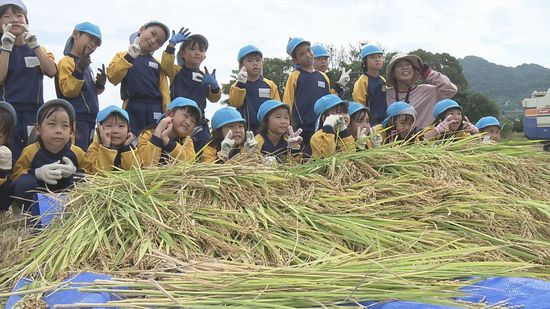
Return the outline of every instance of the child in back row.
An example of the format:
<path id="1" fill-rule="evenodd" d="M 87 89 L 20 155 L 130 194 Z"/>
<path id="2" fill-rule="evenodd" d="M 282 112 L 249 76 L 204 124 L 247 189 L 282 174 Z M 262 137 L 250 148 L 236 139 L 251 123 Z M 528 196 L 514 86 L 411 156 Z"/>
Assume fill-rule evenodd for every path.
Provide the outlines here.
<path id="1" fill-rule="evenodd" d="M 89 66 L 91 62 L 90 55 L 101 45 L 102 39 L 100 29 L 98 26 L 88 22 L 84 22 L 76 25 L 65 46 L 64 52 L 64 57 L 59 60 L 58 67 L 58 74 L 55 79 L 55 85 L 57 97 L 66 100 L 72 104 L 76 113 L 76 133 L 75 144 L 86 151 L 92 140 L 95 126 L 95 119 L 99 110 L 98 95 L 102 93 L 105 88 L 106 76 L 104 68 L 99 70 L 95 80 Z"/>
<path id="2" fill-rule="evenodd" d="M 43 76 L 54 77 L 57 72 L 54 56 L 38 43 L 36 35 L 31 32 L 28 25 L 27 8 L 21 0 L 0 1 L 0 32 L 2 33 L 0 57 L 0 98 L 13 106 L 18 116 L 16 125 L 10 141 L 13 163 L 17 159 L 28 142 L 28 138 L 34 126 L 38 108 L 44 103 L 43 94 Z"/>
<path id="3" fill-rule="evenodd" d="M 311 47 L 312 52 L 314 57 L 313 63 L 314 69 L 325 74 L 328 70 L 329 66 L 329 61 L 330 55 L 327 49 L 323 45 L 317 44 Z M 338 94 L 338 96 L 343 97 L 346 87 L 350 80 L 351 68 L 347 72 L 345 68 L 342 68 L 341 74 L 339 79 L 337 83 L 332 83 L 332 87 L 333 93 Z"/>
<path id="4" fill-rule="evenodd" d="M 438 140 L 452 138 L 462 138 L 479 133 L 479 131 L 476 126 L 469 122 L 468 118 L 463 113 L 463 109 L 456 101 L 449 99 L 445 99 L 438 102 L 434 107 L 433 112 L 433 116 L 435 119 L 434 123 L 423 130 L 423 137 L 427 140 Z"/>
<path id="5" fill-rule="evenodd" d="M 130 120 L 127 112 L 123 109 L 117 106 L 111 105 L 100 111 L 97 115 L 97 137 L 90 146 L 87 153 L 89 160 L 93 167 L 94 171 L 111 171 L 116 168 L 126 170 L 131 168 L 140 166 L 140 161 L 136 151 L 132 144 L 135 138 L 130 129 Z"/>
<path id="6" fill-rule="evenodd" d="M 9 146 L 8 142 L 15 126 L 17 119 L 16 113 L 12 106 L 6 102 L 0 101 L 0 211 L 6 211 L 9 209 L 11 202 L 10 196 L 12 193 L 12 187 L 10 177 L 13 165 L 12 160 L 12 153 L 8 146 Z"/>
<path id="7" fill-rule="evenodd" d="M 132 122 L 132 132 L 136 137 L 145 128 L 157 122 L 162 116 L 170 100 L 168 81 L 165 74 L 161 71 L 160 62 L 153 57 L 153 53 L 165 43 L 169 36 L 169 28 L 159 21 L 150 21 L 142 26 L 139 31 L 130 35 L 130 45 L 127 51 L 117 53 L 112 60 L 107 69 L 107 75 L 110 82 L 115 85 L 121 84 L 120 92 L 123 103 L 123 108 L 127 111 Z"/>
<path id="8" fill-rule="evenodd" d="M 283 97 L 283 102 L 289 105 L 292 115 L 292 123 L 295 130 L 299 128 L 303 129 L 302 135 L 304 142 L 303 153 L 307 156 L 311 155 L 312 151 L 310 143 L 311 138 L 315 132 L 317 116 L 314 110 L 314 106 L 317 100 L 331 92 L 330 82 L 326 74 L 315 70 L 313 63 L 313 54 L 310 47 L 310 42 L 300 38 L 292 38 L 287 45 L 287 54 L 291 56 L 296 68 L 290 75 L 287 81 Z"/>
<path id="9" fill-rule="evenodd" d="M 259 49 L 252 45 L 247 45 L 240 49 L 237 58 L 240 70 L 237 76 L 237 81 L 231 85 L 229 93 L 229 105 L 236 107 L 246 121 L 246 130 L 257 134 L 259 125 L 257 118 L 258 111 L 262 103 L 271 99 L 280 101 L 279 93 L 276 84 L 262 76 L 263 70 L 262 59 L 263 55 Z"/>
<path id="10" fill-rule="evenodd" d="M 203 36 L 199 34 L 189 35 L 187 29 L 182 28 L 178 33 L 172 32 L 172 36 L 166 49 L 162 56 L 161 63 L 162 70 L 169 76 L 171 83 L 171 98 L 182 97 L 188 98 L 196 102 L 200 109 L 202 117 L 198 122 L 192 136 L 195 149 L 197 153 L 207 144 L 211 137 L 208 124 L 208 120 L 204 117 L 204 111 L 206 107 L 207 99 L 211 102 L 217 102 L 221 97 L 221 91 L 215 76 L 215 69 L 210 73 L 206 67 L 204 72 L 200 71 L 200 66 L 206 57 L 206 52 L 209 46 L 207 39 Z M 175 56 L 175 46 L 181 42 L 177 55 Z M 174 58 L 177 58 L 177 64 L 174 64 Z"/>

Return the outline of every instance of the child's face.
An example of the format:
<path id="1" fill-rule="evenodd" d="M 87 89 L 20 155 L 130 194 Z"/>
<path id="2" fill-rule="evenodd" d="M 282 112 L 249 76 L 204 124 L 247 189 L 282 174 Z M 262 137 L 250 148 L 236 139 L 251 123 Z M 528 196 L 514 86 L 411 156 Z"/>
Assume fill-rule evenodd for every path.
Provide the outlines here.
<path id="1" fill-rule="evenodd" d="M 328 70 L 329 58 L 329 57 L 324 56 L 326 57 L 315 57 L 313 61 L 313 65 L 316 71 L 325 72 Z"/>
<path id="2" fill-rule="evenodd" d="M 206 51 L 205 49 L 200 47 L 198 43 L 192 43 L 183 49 L 181 55 L 184 60 L 186 66 L 190 68 L 195 69 L 199 67 L 206 57 Z"/>
<path id="3" fill-rule="evenodd" d="M 382 54 L 371 54 L 373 55 L 368 55 L 366 61 L 366 65 L 368 70 L 373 70 L 380 71 L 382 68 L 384 64 L 384 58 Z"/>
<path id="4" fill-rule="evenodd" d="M 268 121 L 268 131 L 276 135 L 284 135 L 287 133 L 290 122 L 290 115 L 288 109 L 284 107 L 279 107 L 274 110 L 269 114 Z"/>
<path id="5" fill-rule="evenodd" d="M 243 65 L 246 69 L 248 75 L 251 76 L 257 76 L 261 74 L 263 67 L 262 58 L 263 57 L 258 54 L 249 54 L 243 58 Z"/>
<path id="6" fill-rule="evenodd" d="M 106 120 L 102 122 L 101 126 L 102 126 L 105 132 L 110 132 L 111 146 L 116 148 L 122 146 L 125 142 L 128 136 L 129 130 L 128 123 L 117 114 L 111 114 Z"/>
<path id="7" fill-rule="evenodd" d="M 411 62 L 407 60 L 402 59 L 402 60 L 397 61 L 394 66 L 394 77 L 400 82 L 405 83 L 407 84 L 411 82 L 414 76 L 414 68 Z"/>
<path id="8" fill-rule="evenodd" d="M 394 121 L 395 129 L 400 138 L 405 139 L 409 134 L 413 128 L 414 122 L 415 121 L 410 118 L 412 117 L 407 117 L 407 115 L 399 115 L 395 117 Z"/>
<path id="9" fill-rule="evenodd" d="M 79 56 L 84 50 L 88 54 L 92 53 L 96 50 L 99 45 L 99 39 L 87 33 L 81 32 L 74 30 L 72 36 L 74 41 L 73 46 L 73 50 L 72 50 L 75 54 L 75 56 Z"/>
<path id="10" fill-rule="evenodd" d="M 363 130 L 363 129 L 367 129 L 367 131 L 370 131 L 370 121 L 369 117 L 367 113 L 364 113 L 364 114 L 355 119 L 351 119 L 350 121 L 349 128 L 351 134 L 356 138 L 357 132 Z M 357 112 L 360 113 L 362 112 Z"/>
<path id="11" fill-rule="evenodd" d="M 300 44 L 295 50 L 295 55 L 294 62 L 302 67 L 308 68 L 313 66 L 313 54 L 309 45 L 307 44 Z"/>
<path id="12" fill-rule="evenodd" d="M 233 137 L 235 147 L 243 144 L 245 140 L 245 130 L 244 123 L 240 122 L 233 122 L 222 126 L 221 131 L 223 137 L 225 137 L 229 131 L 230 129 L 232 132 Z"/>
<path id="13" fill-rule="evenodd" d="M 142 27 L 139 32 L 140 32 L 139 38 L 140 38 L 139 44 L 143 53 L 152 53 L 160 48 L 166 40 L 165 33 L 161 27 L 156 25 L 146 28 L 146 29 Z"/>
<path id="14" fill-rule="evenodd" d="M 194 115 L 189 110 L 182 108 L 178 108 L 175 112 L 171 113 L 173 127 L 172 131 L 177 137 L 183 138 L 191 135 L 192 132 L 196 125 L 196 119 Z"/>
<path id="15" fill-rule="evenodd" d="M 449 126 L 450 131 L 456 131 L 459 129 L 463 119 L 462 111 L 460 109 L 456 108 L 451 108 L 445 112 L 442 118 L 442 119 L 446 119 L 450 114 L 451 116 L 451 121 L 452 121 Z"/>
<path id="16" fill-rule="evenodd" d="M 491 139 L 492 140 L 497 142 L 500 141 L 500 134 L 501 128 L 498 126 L 490 126 L 481 130 L 481 133 L 485 133 L 485 135 L 490 137 Z"/>
<path id="17" fill-rule="evenodd" d="M 53 153 L 57 153 L 69 142 L 71 134 L 71 122 L 68 113 L 64 110 L 56 110 L 46 117 L 36 128 L 37 134 L 42 140 L 47 150 Z"/>
<path id="18" fill-rule="evenodd" d="M 6 144 L 7 140 L 6 141 L 7 137 L 7 133 L 6 135 L 5 133 L 0 131 L 0 146 L 2 146 Z"/>
<path id="19" fill-rule="evenodd" d="M 348 113 L 348 111 L 345 105 L 341 104 L 339 104 L 326 111 L 325 114 L 326 116 L 333 115 L 339 115 L 343 116 L 345 121 L 346 127 L 348 127 L 350 123 L 350 117 Z"/>
<path id="20" fill-rule="evenodd" d="M 10 6 L 0 18 L 0 21 L 1 25 L 13 24 L 11 29 L 10 32 L 17 37 L 24 33 L 26 31 L 25 30 L 22 25 L 27 23 L 25 15 L 21 12 L 14 12 Z M 1 27 L 0 30 L 1 32 Z"/>

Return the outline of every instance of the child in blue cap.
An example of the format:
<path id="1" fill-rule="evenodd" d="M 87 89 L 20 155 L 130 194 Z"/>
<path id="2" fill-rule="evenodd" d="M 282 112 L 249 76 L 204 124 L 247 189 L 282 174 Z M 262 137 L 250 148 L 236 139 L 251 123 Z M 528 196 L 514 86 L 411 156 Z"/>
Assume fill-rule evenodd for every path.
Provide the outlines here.
<path id="1" fill-rule="evenodd" d="M 141 135 L 139 136 L 138 149 L 139 156 L 144 166 L 149 166 L 166 163 L 173 159 L 183 161 L 193 161 L 195 158 L 195 152 L 191 135 L 195 127 L 202 117 L 201 111 L 196 102 L 188 98 L 178 97 L 169 104 L 164 116 L 158 123 L 142 131 Z"/>
<path id="2" fill-rule="evenodd" d="M 479 131 L 476 126 L 469 122 L 468 118 L 463 113 L 463 108 L 455 101 L 451 99 L 445 99 L 436 103 L 433 109 L 433 116 L 435 119 L 434 123 L 423 130 L 423 137 L 427 140 L 431 140 L 453 138 L 462 138 L 479 133 Z"/>
<path id="3" fill-rule="evenodd" d="M 257 134 L 259 125 L 257 118 L 258 111 L 261 104 L 266 101 L 272 99 L 280 102 L 278 89 L 274 82 L 262 76 L 263 68 L 262 59 L 263 55 L 259 49 L 252 45 L 246 45 L 240 49 L 237 58 L 240 70 L 237 76 L 237 81 L 231 85 L 229 93 L 229 105 L 236 107 L 246 121 L 246 130 Z"/>
<path id="4" fill-rule="evenodd" d="M 265 156 L 266 162 L 271 163 L 275 162 L 280 163 L 286 162 L 291 158 L 295 161 L 299 161 L 301 157 L 300 155 L 301 143 L 304 141 L 300 135 L 303 130 L 299 129 L 294 133 L 290 120 L 290 111 L 288 105 L 276 100 L 267 100 L 260 107 L 257 116 L 257 120 L 260 125 L 258 133 L 255 138 L 258 143 L 258 149 L 261 155 Z"/>
<path id="5" fill-rule="evenodd" d="M 356 102 L 350 101 L 348 107 L 348 113 L 350 118 L 350 122 L 348 126 L 348 129 L 352 135 L 357 145 L 357 148 L 361 150 L 371 148 L 373 147 L 372 143 L 369 136 L 372 131 L 370 124 L 370 112 L 368 108 Z"/>
<path id="6" fill-rule="evenodd" d="M 315 131 L 316 122 L 318 117 L 314 110 L 315 102 L 320 98 L 332 92 L 329 79 L 326 74 L 315 70 L 313 63 L 314 58 L 310 47 L 311 45 L 309 41 L 296 37 L 288 41 L 287 48 L 287 53 L 292 59 L 295 65 L 295 69 L 290 75 L 287 81 L 282 101 L 290 106 L 292 123 L 295 130 L 299 128 L 303 129 L 302 135 L 304 142 L 303 153 L 308 156 L 311 155 L 310 140 Z"/>
<path id="7" fill-rule="evenodd" d="M 34 193 L 38 190 L 60 191 L 72 187 L 77 179 L 77 172 L 82 173 L 91 171 L 92 167 L 83 149 L 71 143 L 71 136 L 74 132 L 75 113 L 71 103 L 61 99 L 55 99 L 47 102 L 40 107 L 37 114 L 36 125 L 37 141 L 25 148 L 16 163 L 11 177 L 14 182 L 13 194 L 17 199 L 15 203 L 26 211 L 36 198 Z"/>
<path id="8" fill-rule="evenodd" d="M 208 120 L 204 117 L 204 111 L 208 100 L 213 103 L 218 102 L 221 97 L 221 89 L 216 78 L 216 69 L 210 72 L 205 66 L 202 72 L 200 67 L 206 56 L 209 45 L 208 41 L 203 35 L 197 34 L 190 35 L 187 29 L 182 28 L 178 33 L 173 32 L 172 36 L 166 49 L 162 54 L 161 65 L 162 69 L 170 79 L 171 85 L 171 98 L 180 97 L 185 97 L 196 101 L 200 109 L 203 116 L 199 122 L 192 136 L 195 149 L 197 153 L 204 148 L 210 139 L 210 133 L 208 124 Z M 176 55 L 175 48 L 177 44 L 181 44 Z M 176 59 L 177 64 L 174 63 Z"/>
<path id="9" fill-rule="evenodd" d="M 87 153 L 88 158 L 96 172 L 101 171 L 110 171 L 116 168 L 118 169 L 127 170 L 133 167 L 139 167 L 140 161 L 133 143 L 135 138 L 130 129 L 130 120 L 127 112 L 123 109 L 114 105 L 110 105 L 99 112 L 96 117 L 97 125 L 97 137 L 90 146 Z"/>
<path id="10" fill-rule="evenodd" d="M 386 118 L 378 125 L 373 128 L 374 133 L 372 138 L 380 138 L 380 144 L 386 144 L 401 141 L 410 142 L 416 140 L 419 136 L 420 130 L 415 127 L 416 122 L 417 112 L 413 106 L 405 102 L 395 102 L 389 105 L 386 112 Z M 373 140 L 373 146 L 378 147 L 379 142 Z"/>
<path id="11" fill-rule="evenodd" d="M 330 55 L 327 49 L 323 45 L 317 44 L 311 47 L 312 52 L 314 57 L 313 64 L 315 70 L 325 73 L 328 71 L 329 65 L 329 61 Z M 346 87 L 350 80 L 350 74 L 352 70 L 350 69 L 346 71 L 346 69 L 342 67 L 341 71 L 341 75 L 337 83 L 332 83 L 332 87 L 333 93 L 337 94 L 341 97 L 343 97 Z"/>
<path id="12" fill-rule="evenodd" d="M 170 35 L 168 27 L 159 21 L 151 21 L 144 24 L 139 30 L 130 35 L 130 44 L 127 51 L 117 53 L 107 68 L 107 76 L 110 82 L 115 85 L 121 84 L 120 92 L 123 103 L 123 108 L 127 111 L 132 122 L 131 131 L 137 137 L 143 129 L 155 123 L 162 117 L 170 100 L 168 81 L 167 77 L 161 70 L 160 62 L 153 57 L 154 52 L 164 44 Z"/>
<path id="13" fill-rule="evenodd" d="M 201 155 L 201 162 L 206 163 L 223 163 L 239 154 L 253 155 L 257 154 L 258 143 L 256 140 L 252 131 L 245 131 L 245 120 L 235 108 L 229 107 L 225 107 L 216 111 L 212 118 L 212 139 L 205 148 Z"/>
<path id="14" fill-rule="evenodd" d="M 313 157 L 327 157 L 332 155 L 337 152 L 351 152 L 355 151 L 355 141 L 348 128 L 350 120 L 348 113 L 348 101 L 343 100 L 334 94 L 329 94 L 318 99 L 315 104 L 315 112 L 318 116 L 318 130 L 312 137 L 310 142 Z"/>
<path id="15" fill-rule="evenodd" d="M 479 119 L 476 125 L 477 129 L 478 127 L 479 132 L 484 134 L 483 141 L 485 143 L 491 143 L 500 141 L 500 134 L 502 127 L 498 119 L 494 117 L 490 116 L 486 116 Z"/>
<path id="16" fill-rule="evenodd" d="M 12 160 L 12 153 L 9 147 L 9 141 L 17 120 L 16 112 L 10 104 L 6 102 L 0 101 L 0 211 L 5 211 L 9 209 L 11 202 L 12 187 L 10 177 L 13 163 Z"/>
<path id="17" fill-rule="evenodd" d="M 99 68 L 95 80 L 89 65 L 91 64 L 90 56 L 102 42 L 102 38 L 100 28 L 96 25 L 89 22 L 83 22 L 76 25 L 65 46 L 64 53 L 64 57 L 59 60 L 58 67 L 58 74 L 55 79 L 55 85 L 58 98 L 66 100 L 72 104 L 76 113 L 76 133 L 75 144 L 86 151 L 92 140 L 95 126 L 95 119 L 99 109 L 98 95 L 104 91 L 106 79 L 105 68 Z"/>
<path id="18" fill-rule="evenodd" d="M 381 123 L 385 118 L 387 105 L 386 104 L 386 80 L 379 74 L 384 64 L 384 58 L 383 51 L 377 46 L 372 44 L 368 44 L 361 49 L 360 54 L 361 65 L 363 73 L 355 83 L 352 94 L 353 100 L 369 108 L 372 114 L 371 125 L 374 126 Z"/>
<path id="19" fill-rule="evenodd" d="M 43 76 L 54 77 L 58 71 L 53 54 L 40 45 L 35 34 L 31 32 L 28 23 L 26 5 L 20 0 L 2 0 L 0 4 L 0 31 L 2 36 L 1 40 L 0 63 L 0 97 L 14 107 L 18 116 L 16 126 L 10 142 L 13 163 L 18 159 L 23 149 L 27 145 L 29 135 L 34 126 L 38 108 L 44 103 L 43 94 Z"/>

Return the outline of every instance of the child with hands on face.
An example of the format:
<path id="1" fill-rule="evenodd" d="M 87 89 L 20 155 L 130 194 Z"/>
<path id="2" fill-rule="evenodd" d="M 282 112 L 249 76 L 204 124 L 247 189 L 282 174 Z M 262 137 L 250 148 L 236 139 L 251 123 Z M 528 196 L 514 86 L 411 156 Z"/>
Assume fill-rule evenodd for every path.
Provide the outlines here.
<path id="1" fill-rule="evenodd" d="M 433 112 L 433 116 L 435 119 L 434 124 L 424 129 L 423 134 L 424 139 L 429 140 L 434 140 L 452 138 L 462 138 L 479 133 L 479 131 L 475 125 L 473 125 L 463 113 L 463 109 L 456 101 L 449 99 L 445 99 L 438 102 L 434 107 Z"/>
<path id="2" fill-rule="evenodd" d="M 129 117 L 126 111 L 119 107 L 112 105 L 100 111 L 97 116 L 97 137 L 90 146 L 87 153 L 90 162 L 96 172 L 103 171 L 110 171 L 115 168 L 127 170 L 133 167 L 139 167 L 140 161 L 133 145 L 135 138 L 130 129 L 129 122 Z"/>
<path id="3" fill-rule="evenodd" d="M 41 190 L 57 191 L 70 188 L 76 180 L 74 176 L 77 171 L 86 172 L 91 170 L 91 165 L 82 149 L 71 143 L 71 136 L 74 132 L 75 113 L 71 104 L 61 99 L 47 101 L 38 111 L 36 129 L 37 141 L 24 149 L 20 157 L 16 162 L 12 176 L 14 183 L 13 194 L 17 199 L 15 204 L 26 211 L 35 200 L 35 190 Z"/>
<path id="4" fill-rule="evenodd" d="M 353 102 L 349 102 L 348 108 L 348 112 L 350 119 L 348 129 L 353 137 L 356 143 L 359 150 L 373 148 L 371 137 L 372 129 L 370 125 L 370 109 L 356 102 L 351 101 Z"/>
<path id="5" fill-rule="evenodd" d="M 257 155 L 258 143 L 252 131 L 245 131 L 245 121 L 241 114 L 234 108 L 230 107 L 224 107 L 215 112 L 212 118 L 212 139 L 205 148 L 201 156 L 201 162 L 206 163 L 223 163 L 239 154 L 250 155 Z"/>
<path id="6" fill-rule="evenodd" d="M 395 102 L 389 105 L 386 112 L 386 118 L 378 125 L 373 128 L 373 146 L 377 147 L 381 145 L 396 142 L 409 142 L 414 141 L 419 138 L 419 129 L 415 127 L 417 112 L 413 106 L 405 102 Z M 376 139 L 380 139 L 377 142 Z"/>
<path id="7" fill-rule="evenodd" d="M 480 133 L 483 133 L 484 135 L 482 139 L 482 143 L 487 144 L 491 144 L 496 143 L 500 141 L 500 133 L 502 129 L 502 126 L 497 118 L 491 116 L 487 116 L 479 119 L 476 125 Z"/>
<path id="8" fill-rule="evenodd" d="M 330 94 L 322 97 L 316 101 L 314 109 L 319 118 L 318 119 L 317 131 L 315 132 L 310 141 L 313 157 L 328 157 L 337 152 L 355 152 L 355 142 L 353 137 L 348 128 L 350 122 L 350 118 L 348 112 L 348 101 L 340 99 L 337 95 Z"/>
<path id="9" fill-rule="evenodd" d="M 195 152 L 191 135 L 195 127 L 202 116 L 201 111 L 196 102 L 188 98 L 178 97 L 171 102 L 163 118 L 158 123 L 143 131 L 139 137 L 138 148 L 139 156 L 144 166 L 151 166 L 159 164 L 164 164 L 173 159 L 181 161 L 193 161 L 195 158 Z"/>
<path id="10" fill-rule="evenodd" d="M 12 153 L 8 146 L 8 142 L 15 126 L 17 119 L 16 112 L 10 104 L 6 102 L 0 101 L 0 211 L 7 211 L 11 204 L 12 185 L 11 184 L 10 176 L 12 169 Z"/>

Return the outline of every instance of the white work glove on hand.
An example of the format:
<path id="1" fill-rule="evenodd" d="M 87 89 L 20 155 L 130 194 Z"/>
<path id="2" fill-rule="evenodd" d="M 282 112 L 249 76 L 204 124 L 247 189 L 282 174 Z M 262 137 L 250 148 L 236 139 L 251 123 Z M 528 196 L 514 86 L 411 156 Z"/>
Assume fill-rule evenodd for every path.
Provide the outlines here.
<path id="1" fill-rule="evenodd" d="M 300 150 L 300 146 L 303 141 L 303 139 L 300 135 L 303 131 L 300 127 L 295 133 L 294 131 L 291 125 L 290 127 L 289 125 L 288 129 L 287 148 L 296 150 Z"/>
<path id="2" fill-rule="evenodd" d="M 367 147 L 367 143 L 369 138 L 368 136 L 369 130 L 366 128 L 359 128 L 357 129 L 356 142 L 357 146 L 361 149 L 365 149 Z"/>
<path id="3" fill-rule="evenodd" d="M 64 163 L 59 165 L 59 169 L 61 170 L 62 176 L 63 178 L 67 178 L 74 174 L 76 171 L 77 170 L 76 167 L 70 159 L 66 157 L 61 158 L 63 162 Z"/>
<path id="4" fill-rule="evenodd" d="M 244 145 L 245 150 L 247 154 L 255 153 L 257 149 L 258 145 L 258 143 L 256 140 L 252 131 L 247 131 L 246 134 L 246 141 Z"/>
<path id="5" fill-rule="evenodd" d="M 469 121 L 468 117 L 465 117 L 465 121 L 463 121 L 463 130 L 467 131 L 468 132 L 473 135 L 476 134 L 480 133 L 479 132 L 478 128 Z"/>
<path id="6" fill-rule="evenodd" d="M 370 128 L 371 137 L 372 143 L 374 148 L 382 146 L 383 138 L 380 134 L 376 133 L 373 132 L 372 128 Z"/>
<path id="7" fill-rule="evenodd" d="M 56 161 L 56 162 L 49 164 L 44 165 L 36 169 L 35 170 L 35 176 L 40 180 L 50 185 L 56 185 L 58 179 L 59 181 L 62 177 L 62 170 L 61 172 L 59 161 Z"/>
<path id="8" fill-rule="evenodd" d="M 29 29 L 28 25 L 23 24 L 23 28 L 25 29 L 24 40 L 25 42 L 31 50 L 32 50 L 39 47 L 39 44 L 38 44 L 36 35 L 30 32 Z"/>
<path id="9" fill-rule="evenodd" d="M 4 146 L 0 146 L 0 170 L 5 170 L 7 171 L 12 169 L 12 153 L 10 149 L 8 147 Z"/>
<path id="10" fill-rule="evenodd" d="M 6 51 L 11 52 L 13 47 L 15 43 L 16 37 L 10 31 L 12 27 L 12 24 L 2 25 L 3 29 L 3 34 L 1 39 L 2 43 L 2 50 Z"/>
<path id="11" fill-rule="evenodd" d="M 450 128 L 449 129 L 450 124 L 454 122 L 454 120 L 452 120 L 452 115 L 449 115 L 435 127 L 435 131 L 440 135 L 444 134 L 448 132 L 449 132 Z"/>
<path id="12" fill-rule="evenodd" d="M 247 71 L 245 67 L 243 66 L 239 72 L 237 76 L 237 81 L 241 83 L 246 83 L 247 81 Z"/>
<path id="13" fill-rule="evenodd" d="M 341 73 L 341 75 L 338 81 L 338 84 L 344 89 L 349 82 L 350 80 L 350 74 L 352 70 L 350 69 L 347 71 L 346 72 L 344 68 L 342 68 Z"/>
<path id="14" fill-rule="evenodd" d="M 330 115 L 326 117 L 324 122 L 323 125 L 324 126 L 328 126 L 326 125 L 333 127 L 334 129 L 338 121 L 338 119 L 342 116 L 336 115 Z"/>
<path id="15" fill-rule="evenodd" d="M 139 36 L 134 40 L 133 44 L 130 45 L 128 49 L 128 53 L 131 57 L 135 59 L 136 58 L 140 55 L 141 51 L 141 48 L 139 44 L 140 43 L 140 39 Z"/>
<path id="16" fill-rule="evenodd" d="M 221 143 L 220 151 L 217 153 L 223 158 L 228 158 L 230 153 L 234 146 L 234 140 L 232 139 L 233 135 L 232 131 L 230 129 Z"/>

